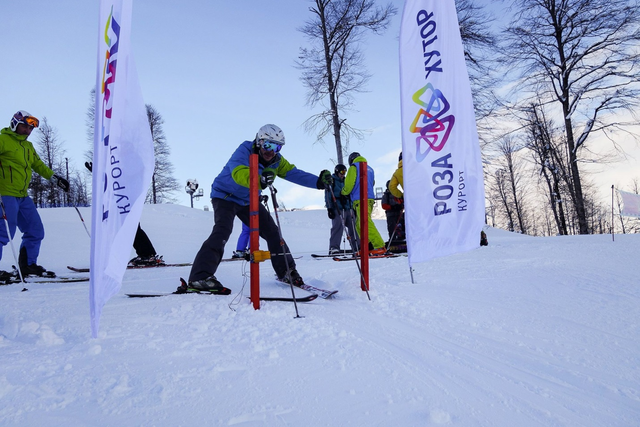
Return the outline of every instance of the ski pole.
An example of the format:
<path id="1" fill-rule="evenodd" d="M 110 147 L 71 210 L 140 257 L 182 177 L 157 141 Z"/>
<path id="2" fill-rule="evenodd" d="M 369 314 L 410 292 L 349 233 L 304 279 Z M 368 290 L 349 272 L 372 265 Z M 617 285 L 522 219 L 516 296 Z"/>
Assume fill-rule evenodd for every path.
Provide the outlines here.
<path id="1" fill-rule="evenodd" d="M 328 184 L 325 187 L 325 191 L 328 191 L 331 195 L 332 199 L 342 223 L 343 227 L 343 233 L 346 231 L 347 240 L 349 241 L 359 273 L 364 283 L 364 276 L 361 269 L 360 264 L 357 258 L 357 251 L 355 246 L 350 236 L 346 226 L 345 219 L 342 214 L 341 210 L 337 209 L 337 200 L 331 188 L 330 188 Z M 353 219 L 353 213 L 351 216 L 352 222 L 351 226 L 351 230 L 355 230 Z M 371 299 L 367 288 L 366 291 L 369 301 Z"/>
<path id="2" fill-rule="evenodd" d="M 20 267 L 18 259 L 13 242 L 13 238 L 12 238 L 4 204 L 0 194 L 0 206 L 2 210 L 3 219 L 6 227 L 7 234 L 12 251 L 16 264 L 16 268 L 18 272 L 21 282 L 25 283 Z"/>
<path id="3" fill-rule="evenodd" d="M 74 207 L 79 216 L 82 223 L 89 237 L 90 239 L 91 237 L 89 230 L 88 230 L 82 215 L 81 214 L 76 204 L 74 202 Z"/>
<path id="4" fill-rule="evenodd" d="M 278 212 L 278 207 L 275 195 L 277 191 L 273 186 L 274 185 L 269 185 L 273 205 L 276 219 L 278 232 L 280 240 L 280 244 L 282 249 L 282 255 L 284 256 L 285 264 L 287 270 L 286 273 L 290 286 L 296 314 L 295 318 L 301 318 L 298 311 L 297 302 L 290 273 L 290 269 L 288 260 L 287 256 L 287 252 L 285 248 L 285 244 L 282 233 L 280 227 L 279 217 Z"/>

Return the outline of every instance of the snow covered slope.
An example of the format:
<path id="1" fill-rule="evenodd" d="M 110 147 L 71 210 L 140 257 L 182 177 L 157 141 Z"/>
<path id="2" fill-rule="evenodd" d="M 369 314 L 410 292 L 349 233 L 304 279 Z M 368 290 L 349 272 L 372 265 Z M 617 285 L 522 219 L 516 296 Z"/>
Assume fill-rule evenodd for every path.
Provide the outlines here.
<path id="1" fill-rule="evenodd" d="M 124 292 L 173 291 L 189 267 L 126 271 L 121 293 L 108 302 L 103 312 L 99 339 L 90 338 L 88 283 L 30 284 L 24 293 L 21 285 L 0 286 L 0 426 L 498 426 L 640 426 L 640 285 L 638 279 L 639 235 L 612 236 L 528 237 L 488 228 L 489 246 L 414 266 L 415 284 L 411 280 L 406 257 L 371 261 L 371 302 L 360 288 L 356 264 L 309 257 L 311 253 L 327 251 L 330 223 L 325 210 L 288 212 L 280 214 L 284 236 L 298 259 L 298 270 L 308 283 L 339 291 L 335 299 L 297 305 L 302 318 L 296 318 L 292 303 L 266 302 L 258 312 L 251 307 L 243 273 L 249 269 L 243 262 L 223 263 L 215 275 L 235 292 L 229 296 L 183 295 L 149 299 L 127 299 Z M 171 205 L 146 206 L 141 223 L 167 262 L 190 262 L 211 230 L 213 213 Z M 74 209 L 41 209 L 47 234 L 38 263 L 67 276 L 65 265 L 89 266 L 89 239 Z M 261 267 L 262 294 L 290 296 L 290 289 L 276 282 L 268 262 Z M 0 270 L 13 265 L 10 247 L 5 248 Z M 230 255 L 241 227 L 237 225 L 226 250 Z M 381 234 L 386 237 L 384 221 L 376 221 Z M 86 222 L 90 221 L 90 209 L 81 209 Z"/>

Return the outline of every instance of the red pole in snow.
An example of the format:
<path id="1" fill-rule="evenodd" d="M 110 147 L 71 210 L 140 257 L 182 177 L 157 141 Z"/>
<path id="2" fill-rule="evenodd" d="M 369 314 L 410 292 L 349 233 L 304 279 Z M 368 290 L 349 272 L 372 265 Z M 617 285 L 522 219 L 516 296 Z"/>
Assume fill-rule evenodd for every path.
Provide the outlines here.
<path id="1" fill-rule="evenodd" d="M 361 278 L 361 288 L 364 292 L 369 290 L 369 252 L 368 248 L 369 244 L 368 237 L 368 191 L 367 162 L 359 162 L 360 188 L 360 210 L 359 214 L 360 218 L 360 231 L 361 242 L 360 246 L 362 275 Z"/>
<path id="2" fill-rule="evenodd" d="M 259 178 L 258 155 L 253 153 L 250 157 L 250 213 L 250 252 L 251 256 L 259 250 Z M 260 309 L 260 298 L 259 267 L 259 262 L 252 259 L 250 265 L 250 291 L 252 304 L 255 310 Z"/>

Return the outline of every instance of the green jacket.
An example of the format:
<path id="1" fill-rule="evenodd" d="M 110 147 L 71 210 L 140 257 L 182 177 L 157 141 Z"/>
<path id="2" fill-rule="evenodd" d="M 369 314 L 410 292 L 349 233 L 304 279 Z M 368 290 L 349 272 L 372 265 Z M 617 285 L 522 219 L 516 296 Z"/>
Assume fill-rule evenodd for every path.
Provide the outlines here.
<path id="1" fill-rule="evenodd" d="M 27 135 L 20 135 L 16 133 L 8 128 L 3 128 L 0 132 L 0 195 L 5 196 L 24 197 L 28 196 L 28 188 L 32 175 L 33 170 L 47 180 L 51 178 L 54 173 L 40 158 L 36 152 L 31 142 L 27 141 Z"/>

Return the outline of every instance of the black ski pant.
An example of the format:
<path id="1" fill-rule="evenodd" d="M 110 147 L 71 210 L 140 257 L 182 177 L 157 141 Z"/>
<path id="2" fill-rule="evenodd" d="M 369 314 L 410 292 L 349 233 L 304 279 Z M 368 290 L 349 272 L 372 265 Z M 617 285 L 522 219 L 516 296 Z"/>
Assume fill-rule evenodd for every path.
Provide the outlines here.
<path id="1" fill-rule="evenodd" d="M 139 257 L 146 258 L 157 255 L 156 251 L 147 235 L 141 227 L 139 223 L 135 236 L 133 244 L 134 249 Z"/>
<path id="2" fill-rule="evenodd" d="M 225 246 L 232 232 L 234 219 L 236 215 L 244 224 L 249 225 L 250 211 L 248 206 L 243 206 L 225 199 L 213 198 L 212 203 L 214 214 L 214 224 L 212 232 L 202 245 L 195 258 L 189 277 L 189 282 L 206 278 L 214 275 L 223 256 Z M 277 226 L 269 213 L 261 203 L 259 209 L 259 236 L 267 242 L 268 250 L 272 253 L 271 262 L 277 277 L 282 278 L 286 276 L 286 269 L 285 255 L 290 269 L 295 269 L 295 263 L 290 253 L 288 246 L 284 243 L 285 256 L 281 256 L 283 249 L 280 243 L 280 236 Z"/>

